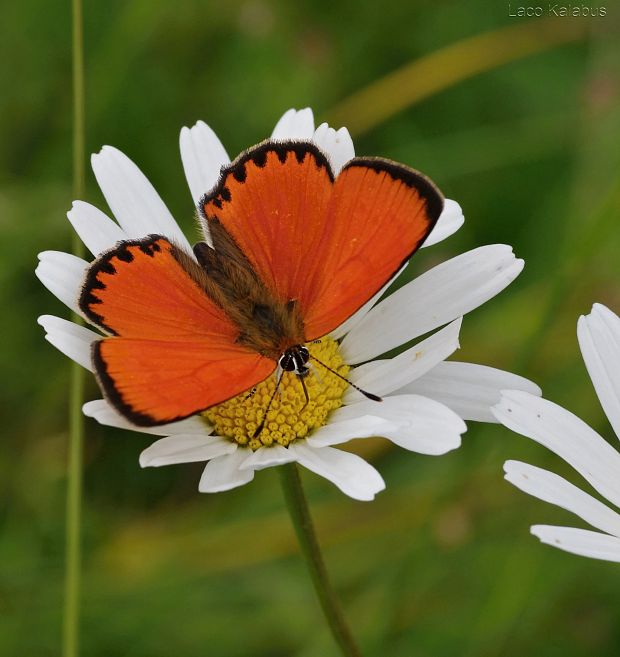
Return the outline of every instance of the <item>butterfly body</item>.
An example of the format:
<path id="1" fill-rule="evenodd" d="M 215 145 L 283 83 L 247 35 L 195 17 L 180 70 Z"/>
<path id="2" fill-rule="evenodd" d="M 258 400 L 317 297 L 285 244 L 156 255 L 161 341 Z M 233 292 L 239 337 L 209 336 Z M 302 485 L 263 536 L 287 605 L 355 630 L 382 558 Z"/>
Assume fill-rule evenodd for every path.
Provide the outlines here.
<path id="1" fill-rule="evenodd" d="M 198 204 L 202 222 L 209 241 L 196 244 L 192 255 L 160 235 L 122 242 L 93 261 L 87 273 L 78 304 L 85 316 L 109 335 L 93 345 L 93 364 L 100 385 L 109 402 L 131 422 L 145 427 L 185 418 L 238 395 L 271 375 L 277 368 L 303 376 L 309 372 L 307 344 L 330 333 L 360 308 L 390 280 L 427 237 L 443 209 L 443 196 L 429 180 L 414 170 L 386 160 L 354 157 L 335 177 L 325 154 L 311 142 L 265 142 L 247 151 L 222 172 L 218 185 Z"/>
<path id="2" fill-rule="evenodd" d="M 261 280 L 246 257 L 219 221 L 213 220 L 209 226 L 213 247 L 202 241 L 194 246 L 194 253 L 203 270 L 203 288 L 210 298 L 223 309 L 240 331 L 235 341 L 275 361 L 289 348 L 305 341 L 303 323 L 295 299 L 277 299 Z"/>

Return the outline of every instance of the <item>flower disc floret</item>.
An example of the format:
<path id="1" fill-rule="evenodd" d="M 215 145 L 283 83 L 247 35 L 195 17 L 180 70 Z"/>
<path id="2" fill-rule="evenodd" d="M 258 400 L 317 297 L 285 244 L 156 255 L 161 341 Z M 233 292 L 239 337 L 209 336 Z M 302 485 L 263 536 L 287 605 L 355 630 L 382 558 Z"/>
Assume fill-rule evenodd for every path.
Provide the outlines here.
<path id="1" fill-rule="evenodd" d="M 294 372 L 284 372 L 279 388 L 269 407 L 269 402 L 274 392 L 277 380 L 274 374 L 251 389 L 221 404 L 210 408 L 202 414 L 213 426 L 215 433 L 245 447 L 255 450 L 261 447 L 277 444 L 287 447 L 293 441 L 305 438 L 311 432 L 326 424 L 330 412 L 341 406 L 347 382 L 325 369 L 319 361 L 346 378 L 350 368 L 344 363 L 334 339 L 325 338 L 307 345 L 310 355 L 310 372 L 304 379 L 309 399 L 307 403 L 301 381 Z M 255 436 L 257 430 L 267 412 L 263 430 Z"/>

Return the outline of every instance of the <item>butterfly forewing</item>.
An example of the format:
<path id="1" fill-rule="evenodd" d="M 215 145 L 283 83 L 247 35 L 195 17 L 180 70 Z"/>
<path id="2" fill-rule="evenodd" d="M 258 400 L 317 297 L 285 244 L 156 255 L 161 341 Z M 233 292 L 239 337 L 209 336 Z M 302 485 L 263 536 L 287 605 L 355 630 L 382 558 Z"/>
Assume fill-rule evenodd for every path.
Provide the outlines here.
<path id="1" fill-rule="evenodd" d="M 386 160 L 357 158 L 348 163 L 335 181 L 326 157 L 313 143 L 268 141 L 246 152 L 225 170 L 216 188 L 204 198 L 201 207 L 206 223 L 216 220 L 222 223 L 274 295 L 284 301 L 296 300 L 303 320 L 306 340 L 318 338 L 336 328 L 377 292 L 418 248 L 432 229 L 443 208 L 443 196 L 428 179 L 411 169 Z"/>
<path id="2" fill-rule="evenodd" d="M 223 172 L 218 186 L 202 201 L 201 208 L 206 221 L 219 220 L 252 264 L 261 279 L 280 301 L 298 300 L 303 314 L 310 302 L 312 288 L 307 285 L 308 277 L 314 270 L 319 247 L 325 236 L 325 221 L 332 191 L 333 173 L 326 157 L 315 145 L 304 142 L 292 142 L 284 143 L 268 141 L 244 153 Z"/>

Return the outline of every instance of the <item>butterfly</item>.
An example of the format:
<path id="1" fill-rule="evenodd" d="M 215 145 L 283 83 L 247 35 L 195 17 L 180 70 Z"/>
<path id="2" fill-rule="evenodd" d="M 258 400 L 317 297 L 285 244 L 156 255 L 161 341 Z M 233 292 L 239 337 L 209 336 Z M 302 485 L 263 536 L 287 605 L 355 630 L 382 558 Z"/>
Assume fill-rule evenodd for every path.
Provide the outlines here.
<path id="1" fill-rule="evenodd" d="M 206 240 L 193 246 L 193 255 L 161 234 L 121 242 L 99 256 L 88 268 L 78 302 L 83 314 L 107 335 L 92 345 L 93 368 L 105 397 L 120 414 L 138 426 L 154 426 L 186 418 L 248 390 L 274 373 L 278 369 L 305 376 L 309 355 L 306 345 L 332 332 L 374 296 L 397 273 L 429 235 L 443 209 L 443 195 L 422 173 L 382 158 L 353 158 L 335 178 L 327 156 L 312 142 L 268 140 L 248 150 L 222 170 L 218 183 L 201 200 L 197 209 Z"/>

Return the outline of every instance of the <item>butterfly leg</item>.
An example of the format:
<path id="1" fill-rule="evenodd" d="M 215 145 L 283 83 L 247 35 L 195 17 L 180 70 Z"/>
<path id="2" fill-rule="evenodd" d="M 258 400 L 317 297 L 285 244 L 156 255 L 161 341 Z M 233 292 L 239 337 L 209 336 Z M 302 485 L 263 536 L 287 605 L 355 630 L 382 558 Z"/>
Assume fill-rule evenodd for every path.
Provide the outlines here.
<path id="1" fill-rule="evenodd" d="M 305 378 L 310 370 L 306 370 L 304 374 L 297 374 L 297 377 L 301 384 L 304 394 L 305 398 L 305 402 L 301 409 L 300 408 L 300 413 L 305 409 L 309 402 L 309 396 L 305 382 Z"/>
<path id="2" fill-rule="evenodd" d="M 257 438 L 263 430 L 265 426 L 267 419 L 267 415 L 271 407 L 273 401 L 276 395 L 279 391 L 279 389 L 283 376 L 283 372 L 280 372 L 277 379 L 275 388 L 264 411 L 263 419 L 262 420 L 252 436 L 253 439 Z"/>
<path id="3" fill-rule="evenodd" d="M 274 393 L 276 399 L 280 400 L 281 398 L 280 382 L 281 382 L 284 372 L 280 365 L 278 365 L 274 374 L 276 382 L 276 387 Z"/>

